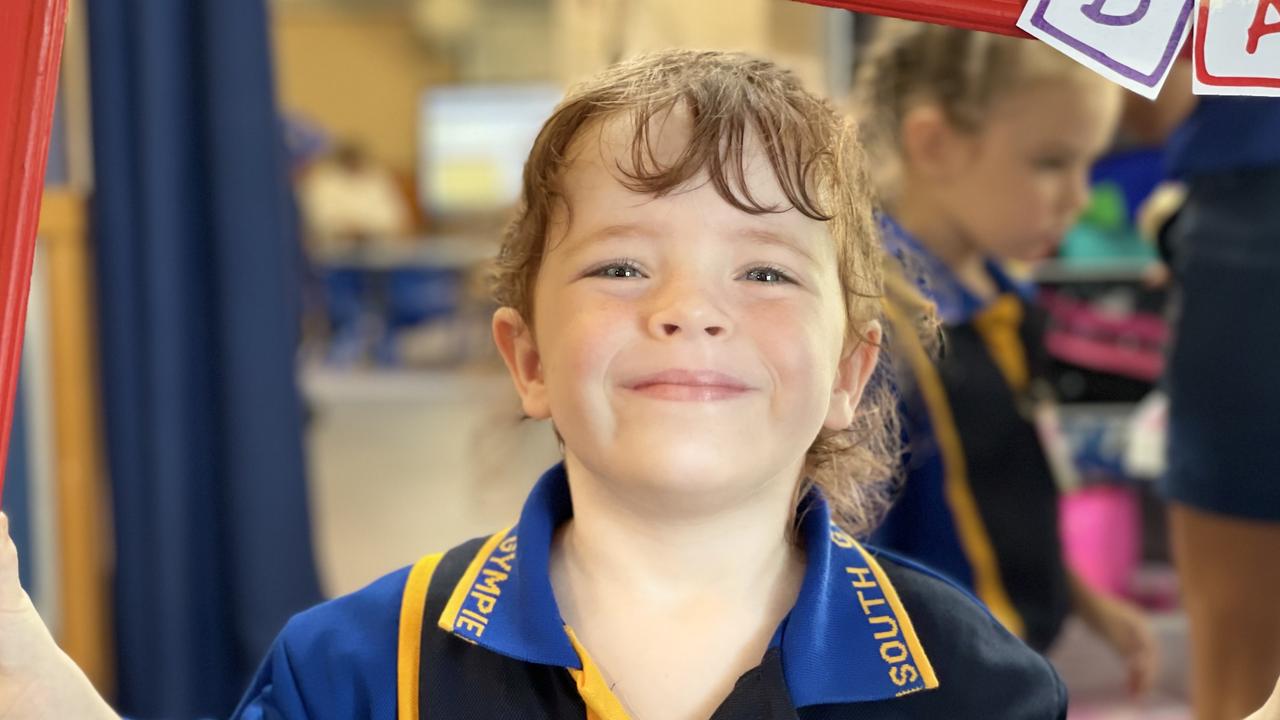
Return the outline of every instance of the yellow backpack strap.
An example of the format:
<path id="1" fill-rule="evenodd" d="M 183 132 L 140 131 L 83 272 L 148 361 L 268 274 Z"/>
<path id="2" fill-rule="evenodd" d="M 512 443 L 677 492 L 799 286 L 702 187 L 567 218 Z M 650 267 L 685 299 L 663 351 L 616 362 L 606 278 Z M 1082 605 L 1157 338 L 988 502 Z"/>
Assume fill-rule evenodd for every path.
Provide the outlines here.
<path id="1" fill-rule="evenodd" d="M 398 720 L 419 720 L 420 659 L 421 639 L 427 593 L 434 572 L 444 553 L 436 553 L 422 558 L 412 567 L 403 592 L 400 616 L 397 661 L 397 688 Z"/>

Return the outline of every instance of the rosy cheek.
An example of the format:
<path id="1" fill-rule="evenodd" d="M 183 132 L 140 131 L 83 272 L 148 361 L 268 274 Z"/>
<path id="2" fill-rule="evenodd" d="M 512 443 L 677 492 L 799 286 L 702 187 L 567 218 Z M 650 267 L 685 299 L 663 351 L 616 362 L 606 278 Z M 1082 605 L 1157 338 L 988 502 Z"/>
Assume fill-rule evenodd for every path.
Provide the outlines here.
<path id="1" fill-rule="evenodd" d="M 597 298 L 590 301 L 590 305 L 581 305 L 577 307 L 593 307 L 591 312 L 566 311 L 557 347 L 563 351 L 560 360 L 564 370 L 575 378 L 599 378 L 608 371 L 608 365 L 625 341 L 625 335 L 635 324 L 634 316 L 627 311 L 623 304 L 607 301 L 601 301 Z"/>
<path id="2" fill-rule="evenodd" d="M 798 380 L 823 372 L 832 362 L 826 356 L 838 353 L 838 331 L 834 329 L 834 324 L 820 308 L 808 304 L 778 303 L 763 303 L 746 312 L 744 322 L 749 323 L 756 344 L 766 356 L 779 377 Z"/>

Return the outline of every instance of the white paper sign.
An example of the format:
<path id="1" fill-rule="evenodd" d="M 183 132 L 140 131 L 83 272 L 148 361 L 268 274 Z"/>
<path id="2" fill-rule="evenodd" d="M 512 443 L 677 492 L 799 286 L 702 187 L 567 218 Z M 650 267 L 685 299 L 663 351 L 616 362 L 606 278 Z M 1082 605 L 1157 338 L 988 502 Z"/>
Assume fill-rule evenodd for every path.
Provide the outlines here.
<path id="1" fill-rule="evenodd" d="M 1195 23 L 1193 92 L 1202 95 L 1247 95 L 1280 97 L 1280 0 L 1199 0 Z"/>
<path id="2" fill-rule="evenodd" d="M 1018 22 L 1018 27 L 1111 80 L 1147 98 L 1155 98 L 1168 75 L 1178 51 L 1190 28 L 1194 0 L 1028 0 Z"/>

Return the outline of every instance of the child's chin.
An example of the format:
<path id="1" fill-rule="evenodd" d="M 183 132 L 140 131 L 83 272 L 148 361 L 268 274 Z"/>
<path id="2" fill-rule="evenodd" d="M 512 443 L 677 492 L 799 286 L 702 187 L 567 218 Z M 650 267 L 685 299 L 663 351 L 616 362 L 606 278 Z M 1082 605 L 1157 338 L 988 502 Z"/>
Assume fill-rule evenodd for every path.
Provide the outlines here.
<path id="1" fill-rule="evenodd" d="M 673 497 L 691 501 L 698 497 L 715 498 L 731 496 L 744 492 L 754 492 L 775 473 L 766 471 L 767 462 L 753 462 L 740 451 L 735 453 L 720 451 L 704 445 L 700 447 L 687 445 L 682 447 L 668 447 L 647 457 L 642 467 L 633 467 L 629 473 L 635 482 L 640 482 L 668 493 Z"/>

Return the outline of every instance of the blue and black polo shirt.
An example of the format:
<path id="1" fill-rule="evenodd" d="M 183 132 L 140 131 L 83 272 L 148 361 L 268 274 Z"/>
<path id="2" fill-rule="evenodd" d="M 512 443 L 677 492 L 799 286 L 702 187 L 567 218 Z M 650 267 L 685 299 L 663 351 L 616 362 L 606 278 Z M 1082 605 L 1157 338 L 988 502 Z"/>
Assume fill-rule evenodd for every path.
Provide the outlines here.
<path id="1" fill-rule="evenodd" d="M 233 717 L 245 719 L 367 718 L 380 720 L 538 718 L 621 720 L 628 716 L 588 653 L 559 615 L 549 576 L 549 555 L 554 529 L 572 515 L 568 481 L 562 465 L 540 478 L 514 527 L 425 558 L 356 592 L 298 615 L 284 629 Z M 832 524 L 825 500 L 816 492 L 806 498 L 799 529 L 808 560 L 797 603 L 780 626 L 759 665 L 743 674 L 713 720 L 798 718 L 822 720 L 924 717 L 1064 719 L 1067 695 L 1050 665 L 1007 631 L 974 599 L 937 575 L 864 546 Z"/>
<path id="2" fill-rule="evenodd" d="M 1070 609 L 1069 582 L 1059 535 L 1057 484 L 1034 422 L 1033 380 L 1044 375 L 1043 318 L 1029 300 L 1033 289 L 1012 279 L 994 260 L 985 266 L 999 291 L 994 299 L 981 299 L 965 288 L 946 266 L 891 218 L 881 217 L 885 248 L 899 258 L 922 293 L 936 303 L 945 334 L 941 356 L 931 358 L 914 338 L 914 332 L 889 308 L 890 321 L 901 330 L 891 337 L 892 354 L 908 367 L 899 380 L 908 453 L 906 480 L 888 516 L 871 539 L 878 544 L 935 569 L 977 595 L 1009 629 L 1039 651 L 1050 647 Z"/>

